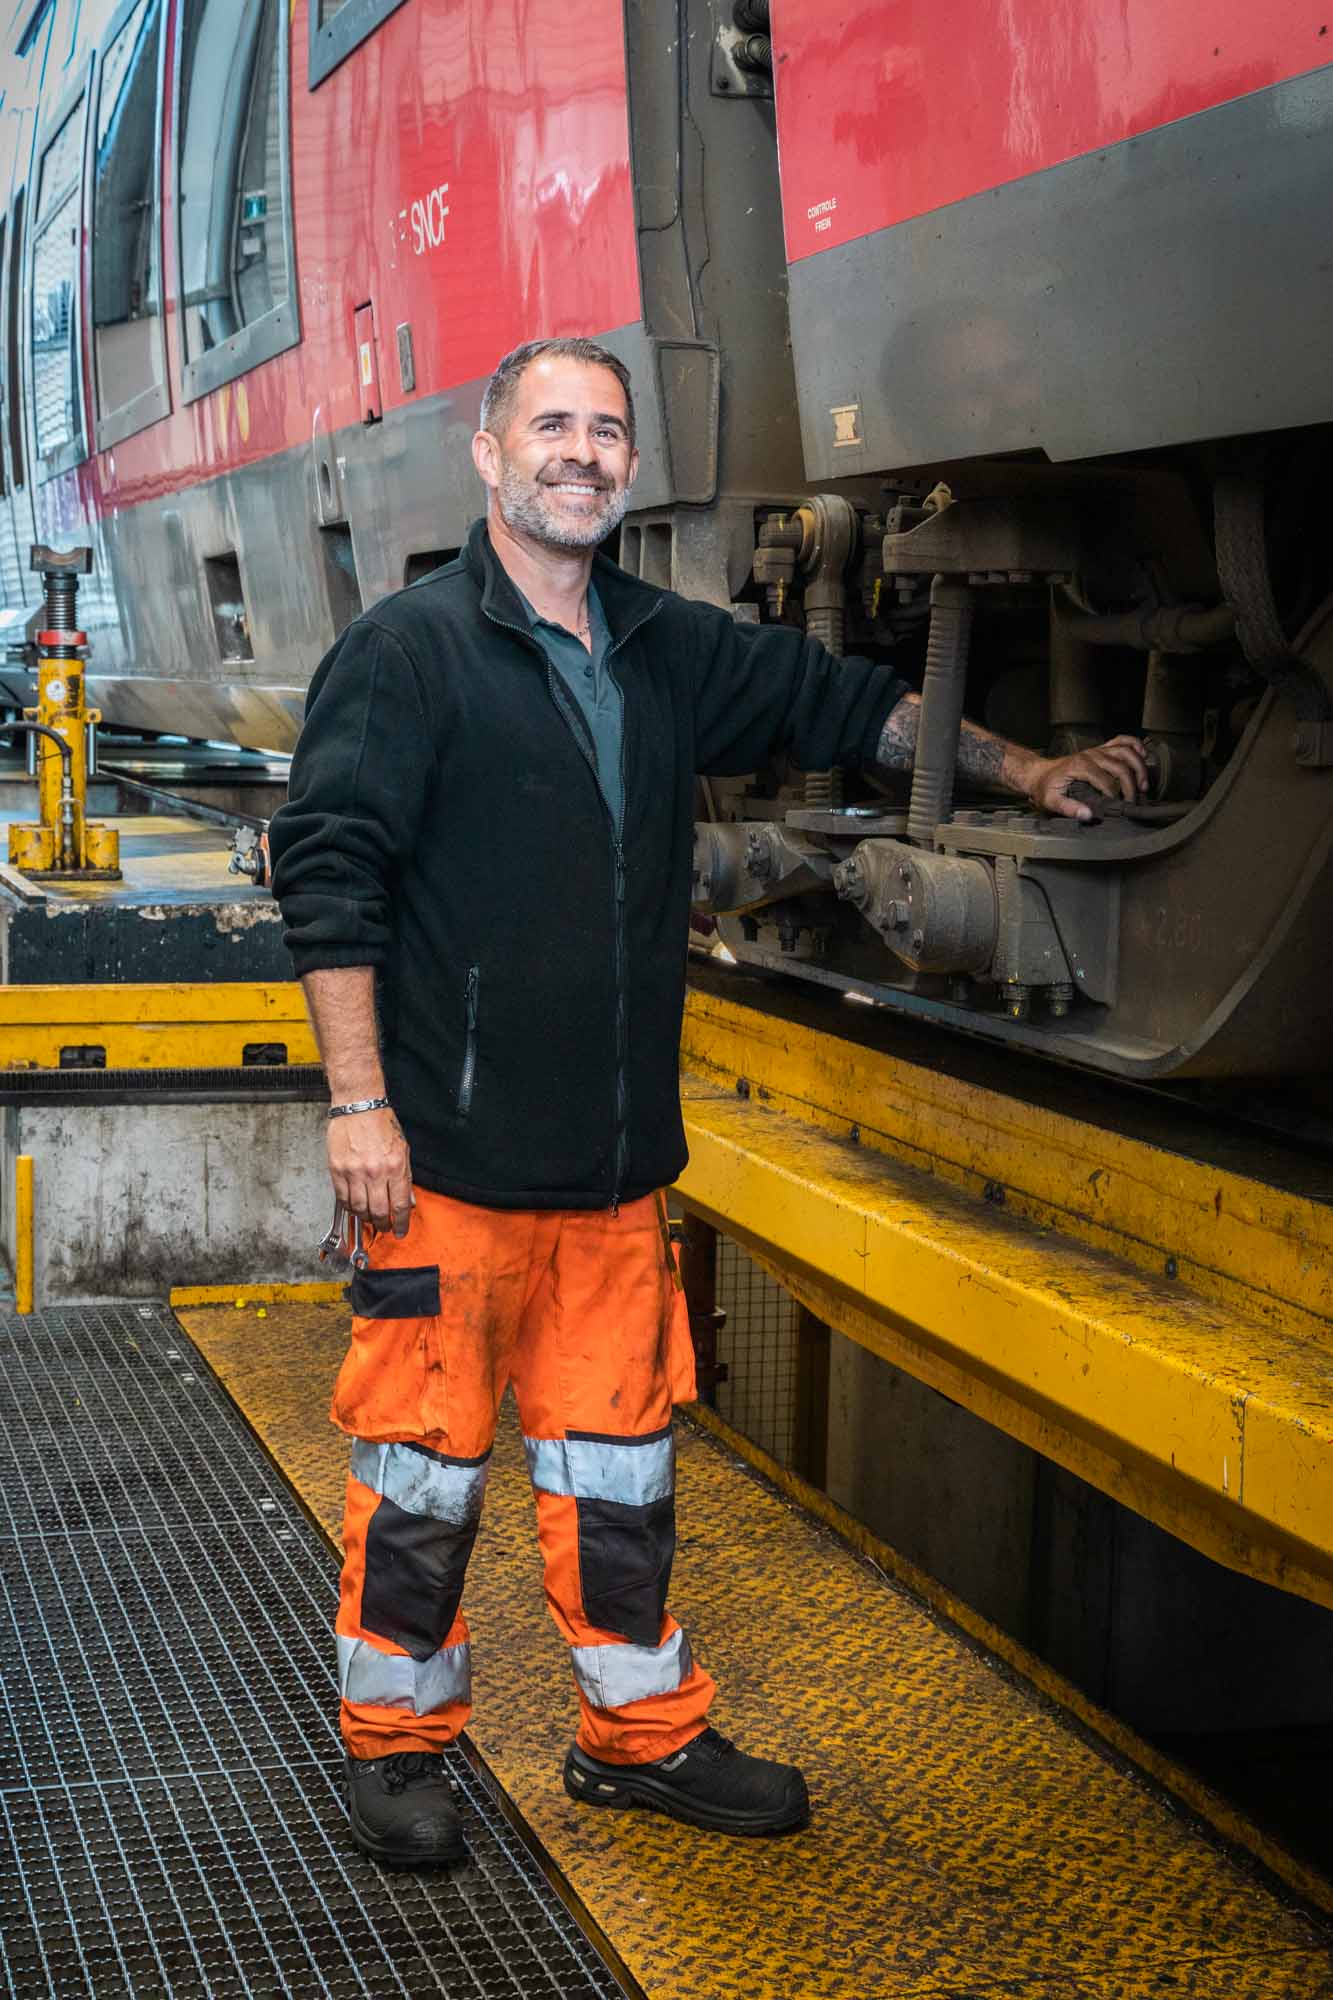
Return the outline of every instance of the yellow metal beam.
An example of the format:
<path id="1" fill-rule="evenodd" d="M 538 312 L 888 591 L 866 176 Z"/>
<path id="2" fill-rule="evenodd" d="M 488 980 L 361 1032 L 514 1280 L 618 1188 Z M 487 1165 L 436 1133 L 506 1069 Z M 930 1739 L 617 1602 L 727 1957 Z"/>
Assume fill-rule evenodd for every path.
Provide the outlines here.
<path id="1" fill-rule="evenodd" d="M 1003 1203 L 1006 1211 L 1117 1257 L 1154 1276 L 1170 1275 L 1188 1289 L 1284 1330 L 1322 1336 L 1332 1328 L 1333 1210 L 1326 1201 L 1272 1185 L 1255 1174 L 1187 1158 L 1180 1151 L 949 1076 L 947 1070 L 908 1060 L 713 993 L 692 988 L 687 1001 L 682 1042 L 683 1066 L 753 1094 L 837 1136 L 856 1134 L 863 1146 L 928 1173 L 946 1186 Z"/>
<path id="2" fill-rule="evenodd" d="M 315 1064 L 320 1060 L 299 984 L 293 981 L 160 984 L 17 985 L 0 987 L 0 1069 L 59 1068 L 61 1049 L 72 1044 L 103 1046 L 108 1069 L 240 1067 L 246 1044 L 282 1042 L 290 1064 Z"/>
<path id="3" fill-rule="evenodd" d="M 1222 1561 L 1333 1607 L 1333 1329 L 1326 1318 L 1329 1215 L 1311 1202 L 1291 1225 L 1302 1233 L 1297 1255 L 1260 1189 L 1187 1163 L 1136 1145 L 916 1071 L 913 1102 L 904 1110 L 905 1065 L 740 1008 L 729 1020 L 692 997 L 685 1054 L 697 1063 L 700 1044 L 737 1060 L 684 1074 L 681 1093 L 692 1158 L 678 1189 L 685 1203 L 749 1245 L 809 1308 L 835 1327 Z M 1187 1229 L 1204 1194 L 1220 1242 L 1211 1248 L 1197 1228 L 1188 1283 L 1166 1275 L 1151 1230 Z M 1086 1187 L 1099 1159 L 1114 1194 L 1093 1224 Z M 1077 1189 L 1060 1182 L 1078 1153 L 1085 1148 Z M 938 1133 L 930 1131 L 929 1087 L 942 1098 Z M 960 1139 L 969 1094 L 977 1130 Z M 1056 1158 L 1041 1157 L 1039 1126 L 1055 1144 Z M 1253 1259 L 1248 1273 L 1235 1262 L 1247 1242 Z M 909 1149 L 900 1134 L 909 1121 L 917 1140 Z"/>

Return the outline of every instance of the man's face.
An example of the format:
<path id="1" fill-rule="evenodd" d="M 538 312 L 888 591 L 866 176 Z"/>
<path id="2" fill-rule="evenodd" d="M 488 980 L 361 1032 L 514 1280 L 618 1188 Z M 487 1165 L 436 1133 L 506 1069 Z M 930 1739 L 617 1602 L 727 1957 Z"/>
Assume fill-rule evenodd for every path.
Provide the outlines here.
<path id="1" fill-rule="evenodd" d="M 529 365 L 518 382 L 513 410 L 502 438 L 482 431 L 474 442 L 474 455 L 481 475 L 494 492 L 501 516 L 512 531 L 553 549 L 573 551 L 594 547 L 619 524 L 626 510 L 638 454 L 631 448 L 625 392 L 609 368 L 546 355 Z"/>

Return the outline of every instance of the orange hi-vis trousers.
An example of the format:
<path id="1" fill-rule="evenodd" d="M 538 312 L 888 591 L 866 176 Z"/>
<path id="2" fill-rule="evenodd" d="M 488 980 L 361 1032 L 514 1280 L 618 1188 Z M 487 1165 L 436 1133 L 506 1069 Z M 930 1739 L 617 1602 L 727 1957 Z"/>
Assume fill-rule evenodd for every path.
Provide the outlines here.
<path id="1" fill-rule="evenodd" d="M 470 1714 L 470 1635 L 460 1607 L 466 1568 L 478 1526 L 500 1401 L 513 1382 L 535 1497 L 549 1609 L 570 1646 L 581 1711 L 578 1741 L 587 1752 L 609 1762 L 634 1763 L 668 1756 L 700 1731 L 715 1689 L 665 1605 L 675 1541 L 672 1403 L 694 1395 L 692 1348 L 661 1198 L 648 1197 L 612 1211 L 513 1211 L 480 1208 L 418 1188 L 409 1234 L 374 1236 L 369 1269 L 353 1277 L 353 1339 L 335 1387 L 331 1418 L 354 1439 L 345 1513 L 345 1555 L 337 1626 L 343 1737 L 354 1758 L 441 1747 L 461 1732 Z"/>

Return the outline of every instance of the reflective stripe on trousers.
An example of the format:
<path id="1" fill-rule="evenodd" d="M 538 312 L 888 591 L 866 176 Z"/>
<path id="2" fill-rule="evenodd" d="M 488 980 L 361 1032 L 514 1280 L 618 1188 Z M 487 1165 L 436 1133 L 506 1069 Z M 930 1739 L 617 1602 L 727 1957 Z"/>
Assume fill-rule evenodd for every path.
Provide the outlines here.
<path id="1" fill-rule="evenodd" d="M 648 1647 L 622 1643 L 597 1646 L 575 1646 L 570 1651 L 576 1679 L 583 1696 L 597 1708 L 613 1710 L 650 1697 L 668 1694 L 679 1688 L 691 1672 L 693 1662 L 687 1637 L 679 1627 L 659 1647 Z"/>
<path id="2" fill-rule="evenodd" d="M 524 1445 L 532 1485 L 540 1492 L 589 1500 L 604 1500 L 627 1506 L 645 1506 L 674 1494 L 674 1437 L 669 1429 L 638 1438 L 614 1438 L 569 1432 L 564 1438 L 549 1439 L 524 1437 Z"/>
<path id="3" fill-rule="evenodd" d="M 410 1514 L 425 1516 L 456 1527 L 474 1526 L 479 1522 L 491 1453 L 472 1460 L 451 1459 L 422 1445 L 407 1443 L 375 1444 L 356 1438 L 352 1444 L 351 1476 Z"/>
<path id="4" fill-rule="evenodd" d="M 422 1717 L 456 1703 L 467 1704 L 471 1698 L 471 1650 L 468 1641 L 441 1650 L 422 1663 L 408 1656 L 383 1652 L 365 1640 L 337 1635 L 340 1696 L 346 1702 L 405 1710 Z"/>

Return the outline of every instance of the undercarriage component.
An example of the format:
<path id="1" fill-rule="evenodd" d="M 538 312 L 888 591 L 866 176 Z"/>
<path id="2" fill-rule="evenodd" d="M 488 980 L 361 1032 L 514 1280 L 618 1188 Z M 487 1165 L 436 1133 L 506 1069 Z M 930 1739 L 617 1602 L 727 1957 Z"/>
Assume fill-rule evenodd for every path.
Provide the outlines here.
<path id="1" fill-rule="evenodd" d="M 1177 654 L 1201 653 L 1224 644 L 1234 636 L 1237 622 L 1229 604 L 1210 607 L 1154 604 L 1114 613 L 1090 613 L 1077 611 L 1058 601 L 1061 594 L 1057 593 L 1056 617 L 1059 626 L 1070 639 L 1092 646 L 1119 646 Z"/>
<path id="2" fill-rule="evenodd" d="M 937 575 L 931 588 L 929 633 L 908 818 L 909 837 L 917 846 L 933 846 L 936 828 L 951 812 L 973 616 L 974 592 L 965 585 Z"/>
<path id="3" fill-rule="evenodd" d="M 1079 567 L 1083 541 L 1080 523 L 1069 507 L 1036 500 L 995 499 L 951 500 L 911 526 L 901 529 L 896 509 L 883 540 L 883 565 L 886 578 L 948 575 L 984 581 L 1031 582 L 1034 577 L 1065 579 Z"/>
<path id="4" fill-rule="evenodd" d="M 1298 763 L 1317 768 L 1333 762 L 1333 705 L 1327 680 L 1315 672 L 1288 641 L 1275 602 L 1268 566 L 1265 533 L 1264 483 L 1256 473 L 1238 472 L 1219 475 L 1215 488 L 1215 543 L 1219 576 L 1228 602 L 1234 612 L 1237 636 L 1249 662 L 1294 708 L 1298 725 L 1292 745 Z"/>
<path id="5" fill-rule="evenodd" d="M 855 907 L 907 965 L 920 972 L 983 972 L 991 965 L 997 939 L 997 907 L 993 871 L 980 861 L 922 851 L 893 840 L 866 839 L 834 871 L 833 882 L 838 895 Z"/>
<path id="6" fill-rule="evenodd" d="M 837 871 L 830 879 L 807 852 L 800 861 L 818 877 L 818 893 L 796 890 L 796 868 L 783 879 L 780 918 L 759 879 L 749 876 L 743 915 L 719 917 L 719 935 L 737 959 L 871 997 L 885 1006 L 1128 1078 L 1325 1074 L 1333 1039 L 1333 770 L 1293 768 L 1290 706 L 1272 687 L 1257 702 L 1240 743 L 1200 799 L 1175 805 L 1126 803 L 1086 824 L 1016 809 L 956 810 L 935 829 L 936 848 L 908 844 L 888 811 L 855 804 L 816 813 L 796 805 L 804 836 Z M 1293 643 L 1293 654 L 1315 680 L 1333 673 L 1333 602 L 1329 598 Z M 1196 668 L 1171 663 L 1171 687 L 1151 687 L 1148 720 L 1173 722 Z M 764 844 L 798 838 L 795 828 L 764 820 L 754 834 Z M 708 830 L 745 855 L 749 832 L 731 825 Z M 803 923 L 818 949 L 783 949 Z"/>
<path id="7" fill-rule="evenodd" d="M 775 822 L 743 823 L 698 822 L 695 827 L 692 908 L 700 914 L 744 911 L 828 886 L 836 858 L 815 843 Z"/>
<path id="8" fill-rule="evenodd" d="M 1197 798 L 1202 785 L 1203 686 L 1198 667 L 1170 665 L 1162 653 L 1153 651 L 1149 657 L 1143 702 L 1141 732 L 1148 755 L 1154 798 L 1161 800 Z"/>

